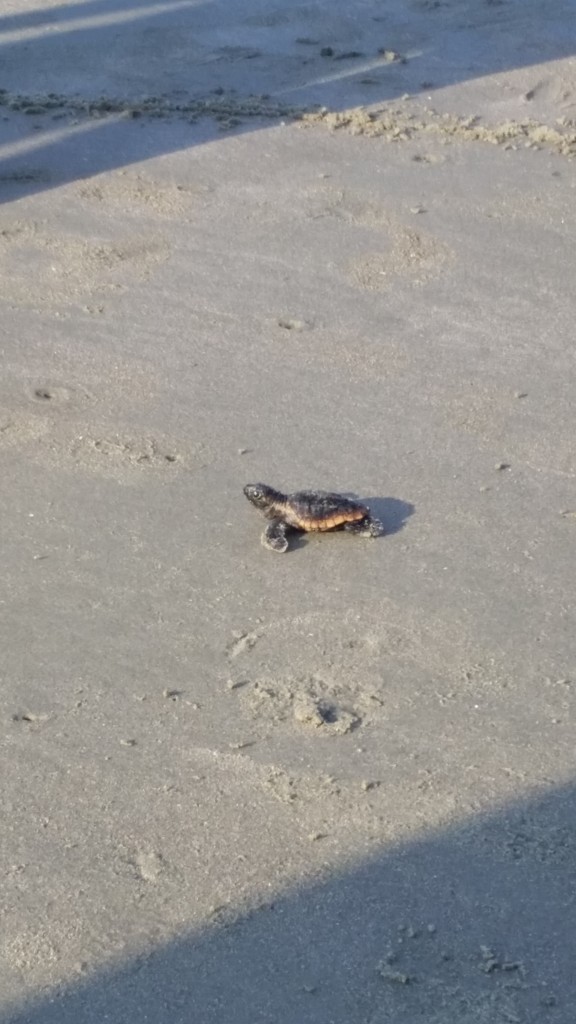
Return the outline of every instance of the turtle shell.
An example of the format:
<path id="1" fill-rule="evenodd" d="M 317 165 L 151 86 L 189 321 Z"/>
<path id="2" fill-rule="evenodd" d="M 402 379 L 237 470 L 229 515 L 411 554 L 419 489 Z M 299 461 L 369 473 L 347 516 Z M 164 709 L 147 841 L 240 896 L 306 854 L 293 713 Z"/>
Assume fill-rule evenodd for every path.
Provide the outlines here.
<path id="1" fill-rule="evenodd" d="M 359 521 L 370 515 L 368 508 L 338 493 L 318 491 L 302 491 L 288 496 L 286 501 L 284 518 L 289 525 L 306 532 L 323 532 L 338 528 L 348 523 Z"/>

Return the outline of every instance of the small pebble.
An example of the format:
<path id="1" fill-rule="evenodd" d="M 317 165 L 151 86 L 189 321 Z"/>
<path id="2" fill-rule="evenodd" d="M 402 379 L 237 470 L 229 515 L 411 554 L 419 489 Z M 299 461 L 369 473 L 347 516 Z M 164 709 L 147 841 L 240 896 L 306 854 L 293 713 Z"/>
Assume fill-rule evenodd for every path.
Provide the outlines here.
<path id="1" fill-rule="evenodd" d="M 31 724 L 48 720 L 50 716 L 45 713 L 37 713 L 30 711 L 12 715 L 12 720 L 16 722 L 19 721 L 25 722 Z"/>
<path id="2" fill-rule="evenodd" d="M 520 399 L 526 398 L 528 396 L 526 392 L 519 391 L 515 391 L 515 398 Z"/>
<path id="3" fill-rule="evenodd" d="M 410 976 L 404 973 L 396 971 L 384 969 L 380 969 L 380 974 L 384 979 L 394 983 L 405 985 L 409 984 L 410 980 Z"/>
<path id="4" fill-rule="evenodd" d="M 325 725 L 326 721 L 325 715 L 322 708 L 314 701 L 311 699 L 297 703 L 293 709 L 294 718 L 298 723 L 308 725 L 319 728 Z"/>
<path id="5" fill-rule="evenodd" d="M 390 63 L 395 62 L 406 63 L 406 58 L 402 57 L 401 54 L 393 50 L 383 49 L 379 49 L 378 53 L 385 61 Z"/>
<path id="6" fill-rule="evenodd" d="M 371 781 L 363 780 L 361 784 L 362 790 L 366 792 L 370 791 L 378 787 L 379 783 L 375 781 Z"/>
<path id="7" fill-rule="evenodd" d="M 509 464 L 505 462 L 500 462 L 495 464 L 495 468 L 497 471 L 501 471 L 505 470 L 510 469 L 510 464 Z"/>
<path id="8" fill-rule="evenodd" d="M 227 681 L 226 688 L 229 690 L 233 690 L 238 689 L 244 686 L 248 685 L 248 680 L 236 680 L 230 679 Z"/>
<path id="9" fill-rule="evenodd" d="M 120 744 L 124 746 L 132 747 L 136 745 L 136 740 L 132 738 L 126 738 L 120 740 Z"/>

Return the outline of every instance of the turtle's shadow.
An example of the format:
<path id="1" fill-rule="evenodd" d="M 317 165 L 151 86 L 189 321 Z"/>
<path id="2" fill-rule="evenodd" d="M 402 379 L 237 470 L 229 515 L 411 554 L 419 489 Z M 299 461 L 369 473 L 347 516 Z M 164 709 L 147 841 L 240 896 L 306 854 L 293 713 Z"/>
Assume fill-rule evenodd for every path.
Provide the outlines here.
<path id="1" fill-rule="evenodd" d="M 394 497 L 364 497 L 346 491 L 346 496 L 361 502 L 369 507 L 372 514 L 383 523 L 385 537 L 399 532 L 403 529 L 409 517 L 415 513 L 415 506 L 408 502 Z"/>

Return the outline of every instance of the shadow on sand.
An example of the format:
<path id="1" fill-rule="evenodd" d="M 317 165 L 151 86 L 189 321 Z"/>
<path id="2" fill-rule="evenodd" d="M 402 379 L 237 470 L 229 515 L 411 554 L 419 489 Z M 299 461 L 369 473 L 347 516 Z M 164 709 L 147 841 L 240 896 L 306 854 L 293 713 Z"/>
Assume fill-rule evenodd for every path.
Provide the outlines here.
<path id="1" fill-rule="evenodd" d="M 376 518 L 382 522 L 384 529 L 386 535 L 392 535 L 401 531 L 405 526 L 408 520 L 415 512 L 415 507 L 410 503 L 400 499 L 392 497 L 369 497 L 364 500 Z"/>
<path id="2" fill-rule="evenodd" d="M 0 203 L 219 138 L 260 129 L 283 120 L 291 108 L 321 103 L 335 110 L 385 101 L 520 67 L 569 56 L 574 52 L 574 37 L 566 29 L 566 8 L 560 1 L 540 5 L 517 0 L 406 3 L 394 0 L 383 9 L 380 0 L 342 6 L 324 0 L 295 10 L 284 3 L 263 8 L 257 0 L 199 2 L 195 0 L 131 0 L 93 0 L 85 3 L 34 9 L 0 16 L 2 76 L 0 80 L 0 110 L 5 109 L 0 147 Z"/>
<path id="3" fill-rule="evenodd" d="M 572 1024 L 576 999 L 576 974 L 573 967 L 576 860 L 576 798 L 573 786 L 568 786 L 380 852 L 364 863 L 278 897 L 273 901 L 222 920 L 204 933 L 186 935 L 117 968 L 80 982 L 5 1018 L 9 1024 L 140 1024 L 143 1020 L 159 1024 L 256 1024 L 415 1024 L 416 1020 L 433 1024 Z"/>

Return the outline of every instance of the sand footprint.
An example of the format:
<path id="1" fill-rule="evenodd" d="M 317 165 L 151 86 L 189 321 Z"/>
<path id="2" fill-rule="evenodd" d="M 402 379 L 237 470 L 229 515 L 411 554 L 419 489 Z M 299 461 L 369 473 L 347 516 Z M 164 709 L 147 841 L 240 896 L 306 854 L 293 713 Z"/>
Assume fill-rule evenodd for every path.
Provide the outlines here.
<path id="1" fill-rule="evenodd" d="M 358 730 L 389 728 L 397 722 L 404 733 L 421 735 L 421 714 L 445 718 L 444 708 L 478 693 L 485 685 L 491 687 L 508 674 L 491 654 L 489 661 L 468 637 L 461 624 L 431 621 L 425 623 L 409 609 L 398 607 L 391 601 L 370 608 L 313 612 L 260 627 L 257 647 L 241 650 L 234 660 L 233 677 L 228 686 L 262 738 L 277 730 L 302 737 L 347 736 Z"/>
<path id="2" fill-rule="evenodd" d="M 350 226 L 352 241 L 355 228 L 362 229 L 364 240 L 367 228 L 372 231 L 375 241 L 374 249 L 355 258 L 345 270 L 346 276 L 357 287 L 369 290 L 385 290 L 394 278 L 405 277 L 416 283 L 438 275 L 452 255 L 450 248 L 433 236 L 405 224 L 376 197 L 330 186 L 325 186 L 310 193 L 307 216 L 317 219 L 322 218 L 332 218 L 343 221 Z"/>
<path id="3" fill-rule="evenodd" d="M 390 248 L 386 251 L 368 253 L 355 259 L 348 268 L 348 275 L 351 282 L 360 288 L 368 290 L 385 290 L 395 278 L 402 277 L 407 278 L 414 283 L 421 283 L 440 274 L 444 266 L 452 254 L 447 246 L 431 236 L 403 227 L 392 232 Z"/>
<path id="4" fill-rule="evenodd" d="M 47 224 L 28 221 L 16 221 L 0 230 L 0 271 L 3 281 L 3 299 L 8 304 L 25 307 L 44 306 L 53 307 L 68 302 L 85 302 L 93 296 L 124 288 L 147 277 L 153 267 L 167 259 L 170 252 L 170 246 L 160 238 L 129 237 L 120 241 L 109 241 L 95 238 L 89 239 L 52 232 Z"/>
<path id="5" fill-rule="evenodd" d="M 142 174 L 135 174 L 124 170 L 112 175 L 108 174 L 92 179 L 89 184 L 83 184 L 77 191 L 79 196 L 90 201 L 120 208 L 125 213 L 131 209 L 138 215 L 144 208 L 163 217 L 176 216 L 180 219 L 193 212 L 200 201 L 204 200 L 214 190 L 210 186 L 196 182 L 177 183 L 161 182 Z"/>

